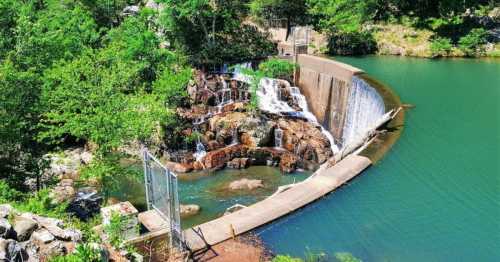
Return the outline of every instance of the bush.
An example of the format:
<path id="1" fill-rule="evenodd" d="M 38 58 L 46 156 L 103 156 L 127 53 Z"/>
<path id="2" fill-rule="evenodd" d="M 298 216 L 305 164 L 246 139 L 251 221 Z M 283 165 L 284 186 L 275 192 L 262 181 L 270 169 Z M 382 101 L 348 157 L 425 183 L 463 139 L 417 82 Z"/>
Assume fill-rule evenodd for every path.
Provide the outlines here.
<path id="1" fill-rule="evenodd" d="M 24 201 L 20 202 L 14 204 L 15 208 L 21 211 L 33 213 L 39 215 L 49 217 L 59 218 L 59 219 L 68 217 L 66 211 L 67 203 L 55 204 L 50 194 L 49 189 L 43 189 L 28 197 Z"/>
<path id="2" fill-rule="evenodd" d="M 23 194 L 20 192 L 10 187 L 10 186 L 4 179 L 0 180 L 0 204 L 11 202 L 19 201 L 23 198 Z"/>
<path id="3" fill-rule="evenodd" d="M 53 258 L 48 261 L 52 262 L 97 262 L 102 261 L 101 255 L 99 250 L 93 247 L 91 244 L 85 243 L 86 244 L 77 245 L 74 253 L 64 256 L 58 256 Z"/>
<path id="4" fill-rule="evenodd" d="M 343 33 L 339 32 L 331 35 L 329 41 L 328 47 L 329 49 L 329 53 L 333 55 L 363 55 L 372 53 L 376 51 L 376 43 L 371 32 L 363 31 L 359 32 Z"/>
<path id="5" fill-rule="evenodd" d="M 263 73 L 266 77 L 275 78 L 279 78 L 283 79 L 290 80 L 293 74 L 296 65 L 285 60 L 281 59 L 272 58 L 264 62 L 259 65 L 259 70 L 263 72 Z"/>
<path id="6" fill-rule="evenodd" d="M 458 44 L 459 42 L 459 48 L 465 55 L 470 56 L 477 56 L 484 55 L 485 51 L 484 46 L 483 46 L 486 42 L 485 38 L 486 36 L 486 32 L 484 29 L 480 28 L 475 28 L 470 31 L 467 35 L 460 38 Z"/>
<path id="7" fill-rule="evenodd" d="M 453 46 L 450 39 L 448 38 L 444 38 L 438 37 L 432 41 L 430 47 L 432 54 L 433 57 L 446 56 L 450 53 L 453 47 Z"/>

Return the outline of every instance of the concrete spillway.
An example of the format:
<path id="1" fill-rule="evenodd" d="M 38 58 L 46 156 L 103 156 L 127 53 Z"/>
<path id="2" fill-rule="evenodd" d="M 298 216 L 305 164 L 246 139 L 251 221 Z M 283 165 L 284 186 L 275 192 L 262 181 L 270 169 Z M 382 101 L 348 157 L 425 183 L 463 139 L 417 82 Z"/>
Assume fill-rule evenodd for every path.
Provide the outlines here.
<path id="1" fill-rule="evenodd" d="M 351 155 L 333 166 L 324 165 L 316 172 L 314 176 L 296 185 L 285 191 L 270 197 L 253 205 L 236 212 L 208 222 L 187 230 L 184 233 L 187 246 L 194 251 L 204 248 L 206 244 L 210 245 L 214 245 L 238 235 L 259 227 L 302 207 L 318 199 L 339 187 L 360 173 L 372 163 L 367 157 Z M 198 233 L 194 231 L 202 232 L 202 236 Z"/>

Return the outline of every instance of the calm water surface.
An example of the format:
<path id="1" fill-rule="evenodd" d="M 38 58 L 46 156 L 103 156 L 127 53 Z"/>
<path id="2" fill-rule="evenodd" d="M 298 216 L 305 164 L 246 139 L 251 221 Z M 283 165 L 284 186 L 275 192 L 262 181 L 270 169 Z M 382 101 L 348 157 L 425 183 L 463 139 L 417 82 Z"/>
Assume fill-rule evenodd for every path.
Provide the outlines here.
<path id="1" fill-rule="evenodd" d="M 316 203 L 261 229 L 257 232 L 274 252 L 303 257 L 305 251 L 324 252 L 331 255 L 337 252 L 349 252 L 366 261 L 500 261 L 500 60 L 433 60 L 393 57 L 375 57 L 349 58 L 341 57 L 337 59 L 358 67 L 393 88 L 400 96 L 402 101 L 417 106 L 407 112 L 405 129 L 400 139 L 383 160 L 369 169 L 360 177 Z"/>

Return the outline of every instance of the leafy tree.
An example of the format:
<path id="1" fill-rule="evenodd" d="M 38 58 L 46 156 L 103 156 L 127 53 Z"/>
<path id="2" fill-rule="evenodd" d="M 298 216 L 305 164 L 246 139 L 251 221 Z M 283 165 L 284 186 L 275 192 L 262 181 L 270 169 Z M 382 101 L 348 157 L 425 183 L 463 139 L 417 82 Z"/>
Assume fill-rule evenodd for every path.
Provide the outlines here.
<path id="1" fill-rule="evenodd" d="M 260 64 L 259 65 L 259 70 L 262 71 L 265 76 L 273 78 L 277 78 L 289 80 L 289 81 L 292 80 L 292 76 L 295 68 L 296 68 L 296 64 L 288 62 L 288 61 L 281 59 L 272 58 Z"/>
<path id="2" fill-rule="evenodd" d="M 309 6 L 309 11 L 313 18 L 318 28 L 322 31 L 329 33 L 352 33 L 360 31 L 363 23 L 371 18 L 368 13 L 370 1 L 354 0 L 308 0 L 307 2 Z"/>
<path id="3" fill-rule="evenodd" d="M 246 15 L 246 9 L 243 1 L 211 0 L 162 0 L 165 7 L 161 15 L 160 23 L 171 46 L 186 53 L 190 62 L 197 65 L 206 65 L 219 64 L 227 62 L 235 62 L 268 56 L 276 51 L 273 45 L 268 39 L 266 35 L 250 25 L 242 24 L 241 18 Z"/>
<path id="4" fill-rule="evenodd" d="M 307 13 L 307 9 L 306 0 L 293 0 L 289 1 L 285 0 L 252 0 L 250 3 L 250 9 L 252 14 L 256 17 L 266 21 L 270 21 L 273 19 L 286 19 L 286 26 L 287 30 L 286 39 L 287 41 L 291 30 L 292 25 L 303 25 L 307 23 L 309 17 Z"/>
<path id="5" fill-rule="evenodd" d="M 472 56 L 483 55 L 485 51 L 483 46 L 486 42 L 485 40 L 486 32 L 484 29 L 480 28 L 475 28 L 470 31 L 470 33 L 465 36 L 461 37 L 458 43 L 459 45 L 460 50 L 464 52 L 467 56 Z"/>
<path id="6" fill-rule="evenodd" d="M 14 61 L 24 69 L 33 68 L 39 72 L 50 66 L 52 62 L 62 59 L 72 59 L 79 55 L 86 47 L 90 47 L 96 44 L 98 37 L 96 29 L 96 25 L 88 12 L 78 5 L 70 6 L 51 4 L 48 8 L 35 11 L 31 8 L 26 7 L 17 20 L 16 35 L 16 41 Z"/>
<path id="7" fill-rule="evenodd" d="M 43 152 L 43 146 L 36 142 L 36 137 L 38 132 L 37 127 L 39 110 L 37 106 L 39 92 L 40 78 L 32 71 L 21 71 L 17 69 L 11 61 L 7 60 L 0 67 L 0 152 L 0 178 L 7 179 L 10 185 L 18 189 L 25 189 L 24 180 L 31 178 L 39 178 L 43 166 L 40 158 Z"/>
<path id="8" fill-rule="evenodd" d="M 139 1 L 121 0 L 79 0 L 92 14 L 92 15 L 99 27 L 107 27 L 109 28 L 118 25 L 121 21 L 121 14 L 123 10 L 127 5 L 136 3 Z"/>

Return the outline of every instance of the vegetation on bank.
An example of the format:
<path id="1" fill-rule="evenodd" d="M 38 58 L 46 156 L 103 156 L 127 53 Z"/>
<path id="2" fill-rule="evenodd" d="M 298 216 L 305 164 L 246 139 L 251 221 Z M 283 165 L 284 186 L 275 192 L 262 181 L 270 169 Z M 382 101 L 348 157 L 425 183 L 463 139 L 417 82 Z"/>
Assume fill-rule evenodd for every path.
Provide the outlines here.
<path id="1" fill-rule="evenodd" d="M 328 53 L 335 55 L 351 55 L 375 53 L 431 57 L 448 56 L 498 56 L 500 51 L 498 43 L 500 39 L 498 32 L 494 30 L 500 23 L 500 8 L 497 2 L 492 0 L 477 0 L 457 1 L 441 0 L 437 1 L 363 0 L 334 0 L 330 1 L 314 0 L 295 0 L 291 1 L 273 0 L 251 0 L 252 12 L 258 22 L 270 24 L 277 18 L 285 19 L 288 28 L 294 25 L 311 25 L 318 31 L 329 36 Z"/>

